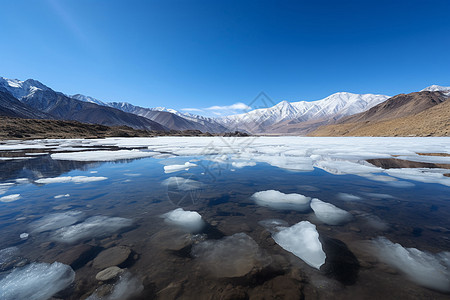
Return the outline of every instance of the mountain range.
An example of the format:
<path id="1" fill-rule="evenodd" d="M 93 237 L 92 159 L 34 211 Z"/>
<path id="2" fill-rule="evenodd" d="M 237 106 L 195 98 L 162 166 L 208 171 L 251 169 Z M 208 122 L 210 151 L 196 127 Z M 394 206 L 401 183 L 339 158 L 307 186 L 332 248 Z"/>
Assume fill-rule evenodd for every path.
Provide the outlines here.
<path id="1" fill-rule="evenodd" d="M 312 136 L 421 136 L 446 136 L 450 135 L 450 101 L 447 101 L 450 95 L 450 88 L 432 86 L 421 91 L 413 93 L 396 95 L 364 112 L 349 116 L 341 119 L 335 124 L 321 127 L 309 134 Z"/>
<path id="2" fill-rule="evenodd" d="M 138 129 L 159 131 L 180 130 L 198 130 L 203 132 L 220 133 L 231 131 L 241 131 L 253 134 L 304 135 L 313 132 L 321 126 L 333 124 L 345 124 L 368 121 L 373 122 L 376 117 L 378 121 L 388 116 L 399 118 L 418 113 L 431 107 L 430 103 L 445 101 L 450 95 L 450 88 L 434 85 L 428 87 L 422 90 L 420 95 L 407 94 L 390 97 L 385 95 L 365 94 L 356 94 L 345 92 L 335 93 L 321 100 L 292 102 L 282 101 L 270 107 L 251 110 L 240 114 L 213 118 L 179 112 L 175 110 L 162 107 L 148 108 L 138 106 L 125 102 L 109 102 L 80 94 L 70 95 L 55 91 L 36 80 L 30 79 L 23 81 L 0 77 L 0 115 L 21 118 L 67 120 L 111 126 L 119 126 L 123 125 Z M 417 97 L 429 99 L 419 101 Z"/>

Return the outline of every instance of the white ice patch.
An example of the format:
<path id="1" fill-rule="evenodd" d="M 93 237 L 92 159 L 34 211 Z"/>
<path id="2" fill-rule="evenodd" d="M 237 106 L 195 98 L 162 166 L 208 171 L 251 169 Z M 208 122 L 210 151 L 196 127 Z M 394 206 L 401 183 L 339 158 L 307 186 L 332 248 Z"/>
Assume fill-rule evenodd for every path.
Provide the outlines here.
<path id="1" fill-rule="evenodd" d="M 231 236 L 227 236 L 220 240 L 207 240 L 193 246 L 192 252 L 193 256 L 197 258 L 201 265 L 211 273 L 214 277 L 240 277 L 245 275 L 250 272 L 253 268 L 267 265 L 270 262 L 268 257 L 263 255 L 256 242 L 250 237 L 244 233 L 236 233 Z"/>
<path id="2" fill-rule="evenodd" d="M 74 281 L 75 273 L 70 266 L 55 261 L 53 264 L 41 263 L 33 263 L 24 267 L 15 269 L 0 281 L 0 298 L 4 300 L 15 300 L 19 299 L 36 300 L 45 300 L 50 298 L 56 293 L 66 288 Z"/>
<path id="3" fill-rule="evenodd" d="M 74 224 L 82 219 L 84 215 L 81 211 L 69 211 L 68 212 L 58 213 L 51 214 L 44 217 L 29 224 L 29 226 L 32 231 L 37 233 L 54 230 Z"/>
<path id="4" fill-rule="evenodd" d="M 20 253 L 19 248 L 15 247 L 7 247 L 9 248 L 1 249 L 0 252 L 0 268 L 5 264 L 9 262 Z"/>
<path id="5" fill-rule="evenodd" d="M 254 193 L 251 197 L 257 204 L 262 206 L 269 207 L 276 209 L 285 210 L 290 210 L 305 211 L 309 210 L 309 205 L 311 198 L 303 195 L 294 193 L 290 194 L 285 194 L 281 192 L 274 190 L 267 190 Z"/>
<path id="6" fill-rule="evenodd" d="M 177 164 L 173 165 L 170 165 L 164 166 L 164 169 L 165 173 L 170 173 L 185 170 L 189 170 L 189 168 L 196 167 L 197 165 L 193 163 L 189 162 L 185 162 L 185 164 L 181 165 Z"/>
<path id="7" fill-rule="evenodd" d="M 413 281 L 422 286 L 443 292 L 450 292 L 450 252 L 443 252 L 436 254 L 421 251 L 415 248 L 405 248 L 401 245 L 397 243 L 393 243 L 384 237 L 380 237 L 373 241 L 374 253 L 381 261 L 390 265 L 400 270 Z"/>
<path id="8" fill-rule="evenodd" d="M 251 161 L 233 161 L 232 164 L 233 167 L 238 168 L 242 168 L 251 166 L 255 166 L 256 164 L 255 162 Z"/>
<path id="9" fill-rule="evenodd" d="M 195 180 L 190 179 L 181 177 L 171 177 L 169 178 L 164 180 L 161 184 L 169 187 L 177 189 L 181 191 L 186 191 L 198 189 L 202 187 L 203 185 L 202 183 Z"/>
<path id="10" fill-rule="evenodd" d="M 325 263 L 326 255 L 322 248 L 322 244 L 319 240 L 319 235 L 316 229 L 316 226 L 307 221 L 302 221 L 290 227 L 279 227 L 279 232 L 273 234 L 273 238 L 277 244 L 287 251 L 291 252 L 312 267 L 319 269 Z"/>
<path id="11" fill-rule="evenodd" d="M 0 160 L 25 160 L 35 158 L 33 157 L 0 157 Z"/>
<path id="12" fill-rule="evenodd" d="M 6 196 L 0 197 L 0 202 L 5 202 L 3 203 L 12 202 L 18 200 L 21 198 L 20 194 L 10 194 L 12 195 L 8 195 Z"/>
<path id="13" fill-rule="evenodd" d="M 340 175 L 352 174 L 359 175 L 364 175 L 383 171 L 383 169 L 376 167 L 350 161 L 336 160 L 321 160 L 315 162 L 314 166 L 324 170 L 331 174 Z"/>
<path id="14" fill-rule="evenodd" d="M 194 211 L 185 211 L 181 208 L 179 208 L 162 215 L 167 223 L 175 225 L 182 228 L 189 232 L 193 233 L 198 232 L 202 229 L 204 225 L 204 221 L 202 219 L 201 215 Z"/>
<path id="15" fill-rule="evenodd" d="M 367 196 L 372 198 L 381 199 L 395 199 L 395 197 L 391 195 L 382 193 L 363 193 Z"/>
<path id="16" fill-rule="evenodd" d="M 60 160 L 83 161 L 110 161 L 132 159 L 150 157 L 158 154 L 154 152 L 145 152 L 134 149 L 132 150 L 128 150 L 106 151 L 88 151 L 65 153 L 57 153 L 51 154 L 51 158 L 55 160 Z"/>
<path id="17" fill-rule="evenodd" d="M 62 194 L 54 196 L 55 199 L 57 199 L 65 197 L 70 197 L 70 194 Z"/>
<path id="18" fill-rule="evenodd" d="M 0 195 L 6 193 L 10 187 L 11 187 L 15 184 L 13 183 L 0 183 Z"/>
<path id="19" fill-rule="evenodd" d="M 348 201 L 359 201 L 363 199 L 359 196 L 351 194 L 345 193 L 339 193 L 338 196 L 341 200 Z"/>
<path id="20" fill-rule="evenodd" d="M 84 239 L 103 236 L 111 234 L 116 231 L 122 228 L 130 226 L 132 223 L 132 219 L 117 217 L 95 216 L 87 219 L 83 222 L 78 224 L 58 229 L 53 235 L 53 239 L 58 241 L 68 243 L 72 243 Z"/>
<path id="21" fill-rule="evenodd" d="M 311 200 L 311 207 L 315 214 L 318 219 L 323 222 L 329 225 L 340 225 L 344 223 L 348 222 L 352 219 L 352 215 L 346 211 L 337 207 L 332 204 L 324 202 L 316 198 Z"/>
<path id="22" fill-rule="evenodd" d="M 63 177 L 45 178 L 39 179 L 34 182 L 42 184 L 59 183 L 71 183 L 69 182 L 76 183 L 83 183 L 100 181 L 108 179 L 107 177 L 103 177 L 85 176 L 61 176 Z"/>
<path id="23" fill-rule="evenodd" d="M 392 176 L 399 178 L 421 182 L 428 183 L 436 183 L 448 186 L 450 186 L 450 177 L 446 177 L 442 174 L 449 173 L 449 169 L 440 169 L 420 168 L 416 169 L 404 168 L 399 169 L 393 169 L 385 170 L 386 173 Z"/>

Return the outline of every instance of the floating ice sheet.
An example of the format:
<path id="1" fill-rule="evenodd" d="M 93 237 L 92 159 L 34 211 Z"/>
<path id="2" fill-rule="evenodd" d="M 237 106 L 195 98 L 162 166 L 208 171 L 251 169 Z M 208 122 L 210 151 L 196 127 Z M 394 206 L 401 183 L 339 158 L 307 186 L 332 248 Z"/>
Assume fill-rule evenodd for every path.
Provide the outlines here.
<path id="1" fill-rule="evenodd" d="M 390 265 L 400 270 L 413 281 L 420 285 L 443 292 L 450 292 L 450 252 L 442 252 L 437 254 L 433 254 L 419 250 L 415 248 L 405 248 L 401 245 L 397 243 L 393 243 L 384 237 L 381 237 L 373 240 L 374 253 L 381 261 Z"/>
<path id="2" fill-rule="evenodd" d="M 85 176 L 61 176 L 63 177 L 45 178 L 39 179 L 34 182 L 42 184 L 59 183 L 71 183 L 69 182 L 76 183 L 83 183 L 100 181 L 108 179 L 107 177 L 103 177 Z"/>
<path id="3" fill-rule="evenodd" d="M 171 188 L 177 189 L 181 191 L 187 191 L 201 188 L 203 185 L 202 183 L 192 179 L 181 177 L 168 177 L 170 178 L 164 180 L 161 184 L 167 186 Z"/>
<path id="4" fill-rule="evenodd" d="M 319 269 L 325 263 L 326 255 L 322 248 L 322 244 L 319 240 L 319 235 L 316 229 L 316 226 L 307 221 L 302 221 L 290 227 L 279 227 L 279 232 L 272 235 L 276 243 L 286 250 L 292 253 L 304 261 L 312 267 Z"/>
<path id="5" fill-rule="evenodd" d="M 95 216 L 87 219 L 83 222 L 78 224 L 65 227 L 59 229 L 52 235 L 53 239 L 62 242 L 68 243 L 72 243 L 80 240 L 108 235 L 122 228 L 128 227 L 132 224 L 132 220 L 130 219 L 118 217 Z"/>
<path id="6" fill-rule="evenodd" d="M 9 195 L 0 197 L 0 202 L 5 202 L 5 203 L 9 202 L 13 202 L 19 200 L 21 198 L 20 194 L 13 194 Z"/>
<path id="7" fill-rule="evenodd" d="M 165 173 L 170 173 L 185 170 L 189 170 L 189 168 L 196 167 L 197 165 L 193 163 L 189 162 L 185 162 L 185 164 L 179 165 L 181 164 L 169 165 L 164 166 L 164 169 Z"/>
<path id="8" fill-rule="evenodd" d="M 443 185 L 450 186 L 450 177 L 446 177 L 442 174 L 450 173 L 449 169 L 438 169 L 420 168 L 416 169 L 406 168 L 402 168 L 400 169 L 391 169 L 384 171 L 388 174 L 395 177 L 410 180 L 427 183 L 438 183 Z"/>
<path id="9" fill-rule="evenodd" d="M 70 197 L 70 194 L 62 194 L 54 196 L 55 200 L 56 199 L 67 197 Z"/>
<path id="10" fill-rule="evenodd" d="M 192 211 L 186 211 L 181 208 L 178 208 L 167 213 L 163 215 L 167 223 L 175 225 L 182 228 L 189 232 L 193 233 L 198 232 L 202 229 L 204 225 L 204 221 L 202 219 L 201 215 L 196 212 Z"/>
<path id="11" fill-rule="evenodd" d="M 267 190 L 254 193 L 251 197 L 258 205 L 269 207 L 276 209 L 285 210 L 290 210 L 305 211 L 309 210 L 309 205 L 312 198 L 299 194 L 285 194 L 281 192 L 274 190 Z"/>
<path id="12" fill-rule="evenodd" d="M 359 201 L 363 199 L 359 196 L 347 193 L 339 193 L 338 196 L 341 200 L 350 201 Z"/>
<path id="13" fill-rule="evenodd" d="M 88 151 L 65 153 L 57 153 L 51 154 L 51 158 L 57 160 L 85 161 L 113 161 L 118 160 L 133 159 L 153 156 L 159 153 L 151 152 L 145 152 L 134 149 L 132 150 L 128 150 L 106 151 Z"/>
<path id="14" fill-rule="evenodd" d="M 82 219 L 84 215 L 81 211 L 67 211 L 69 212 L 57 213 L 52 214 L 42 217 L 42 218 L 31 223 L 29 226 L 32 232 L 38 232 L 36 233 L 54 230 L 74 224 Z"/>
<path id="15" fill-rule="evenodd" d="M 33 263 L 24 267 L 15 269 L 0 281 L 0 298 L 3 300 L 15 300 L 19 299 L 36 300 L 44 300 L 48 299 L 58 292 L 69 286 L 73 281 L 75 277 L 75 273 L 70 266 L 55 261 L 53 264 L 41 263 Z"/>
<path id="16" fill-rule="evenodd" d="M 316 198 L 311 200 L 311 206 L 317 218 L 321 221 L 329 225 L 340 225 L 344 223 L 348 222 L 352 219 L 352 215 L 346 211 L 337 207 L 332 204 L 324 202 Z"/>

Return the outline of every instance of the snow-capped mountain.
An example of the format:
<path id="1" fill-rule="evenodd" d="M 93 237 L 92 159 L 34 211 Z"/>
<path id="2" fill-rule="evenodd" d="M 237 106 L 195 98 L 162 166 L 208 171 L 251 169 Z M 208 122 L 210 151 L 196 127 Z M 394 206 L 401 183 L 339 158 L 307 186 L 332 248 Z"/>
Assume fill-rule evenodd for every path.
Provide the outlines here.
<path id="1" fill-rule="evenodd" d="M 30 79 L 22 81 L 16 79 L 12 80 L 6 78 L 0 77 L 0 91 L 4 91 L 37 113 L 44 113 L 43 118 L 51 118 L 65 120 L 73 120 L 85 123 L 91 123 L 111 126 L 124 125 L 132 127 L 136 129 L 157 130 L 167 130 L 168 128 L 163 126 L 158 123 L 148 119 L 110 107 L 84 101 L 80 101 L 70 97 L 60 92 L 55 91 L 36 80 Z"/>
<path id="2" fill-rule="evenodd" d="M 88 96 L 87 96 L 80 94 L 77 94 L 68 96 L 74 99 L 79 100 L 84 102 L 93 103 L 104 106 L 110 106 L 109 104 L 95 98 Z"/>
<path id="3" fill-rule="evenodd" d="M 428 91 L 433 92 L 438 91 L 443 93 L 447 96 L 450 96 L 450 87 L 445 87 L 437 85 L 431 85 L 420 91 Z"/>
<path id="4" fill-rule="evenodd" d="M 107 105 L 121 110 L 125 112 L 132 113 L 136 115 L 144 117 L 159 123 L 169 128 L 177 130 L 189 130 L 187 129 L 199 130 L 203 132 L 220 133 L 228 131 L 228 129 L 213 119 L 200 116 L 190 116 L 179 112 L 173 109 L 168 109 L 164 107 L 148 108 L 133 105 L 126 102 L 109 102 Z"/>
<path id="5" fill-rule="evenodd" d="M 0 87 L 2 87 L 12 95 L 16 98 L 20 100 L 27 96 L 32 95 L 38 91 L 45 91 L 50 90 L 49 88 L 38 81 L 32 79 L 24 80 L 26 81 L 21 81 L 17 79 L 11 79 L 0 77 Z"/>
<path id="6" fill-rule="evenodd" d="M 262 133 L 268 131 L 270 127 L 283 122 L 295 120 L 296 123 L 311 121 L 317 121 L 327 119 L 336 119 L 364 111 L 388 99 L 390 97 L 385 95 L 363 94 L 356 94 L 345 92 L 339 92 L 331 95 L 321 100 L 306 102 L 308 101 L 293 102 L 283 101 L 269 108 L 257 109 L 246 113 L 218 118 L 217 121 L 227 127 L 232 128 L 249 131 L 253 133 Z"/>

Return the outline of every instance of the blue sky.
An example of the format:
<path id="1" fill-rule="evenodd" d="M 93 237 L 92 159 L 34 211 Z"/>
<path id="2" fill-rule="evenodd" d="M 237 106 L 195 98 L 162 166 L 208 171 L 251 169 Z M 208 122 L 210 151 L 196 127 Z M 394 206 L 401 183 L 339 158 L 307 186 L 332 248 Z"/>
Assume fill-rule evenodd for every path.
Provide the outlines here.
<path id="1" fill-rule="evenodd" d="M 282 100 L 295 101 L 321 99 L 335 92 L 376 93 L 392 95 L 417 91 L 431 84 L 450 85 L 450 17 L 450 1 L 385 1 L 381 0 L 335 1 L 140 1 L 86 0 L 0 1 L 0 26 L 1 30 L 0 53 L 0 76 L 21 79 L 34 78 L 59 91 L 69 94 L 82 93 L 105 101 L 126 101 L 146 107 L 164 106 L 177 109 L 216 107 L 219 114 L 221 107 L 250 103 L 262 90 L 277 103 Z"/>

